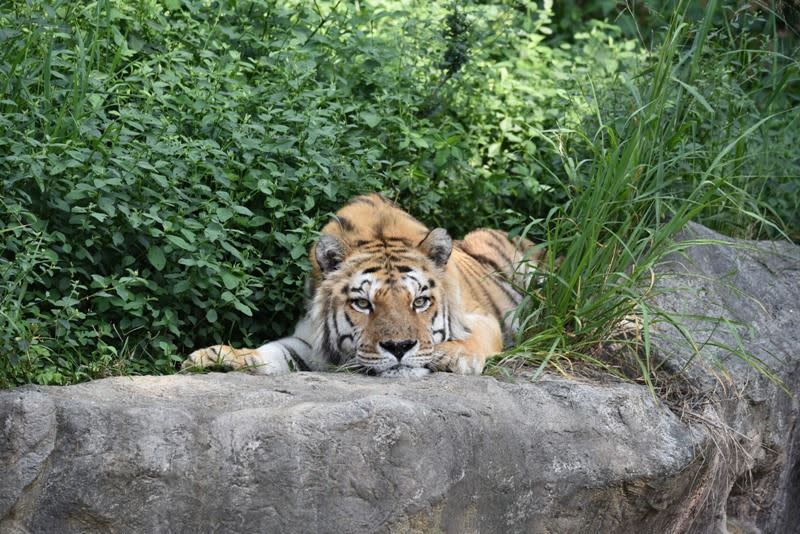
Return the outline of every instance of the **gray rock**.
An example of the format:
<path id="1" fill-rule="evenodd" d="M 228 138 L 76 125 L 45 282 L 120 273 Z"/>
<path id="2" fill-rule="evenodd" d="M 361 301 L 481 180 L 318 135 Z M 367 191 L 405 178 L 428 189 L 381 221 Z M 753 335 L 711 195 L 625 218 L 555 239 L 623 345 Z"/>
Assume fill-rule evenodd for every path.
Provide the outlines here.
<path id="1" fill-rule="evenodd" d="M 234 373 L 197 376 L 116 378 L 65 388 L 23 388 L 0 395 L 0 406 L 10 447 L 2 452 L 12 473 L 24 473 L 25 480 L 4 490 L 4 513 L 33 532 L 119 531 L 124 532 L 368 532 L 384 531 L 511 532 L 631 529 L 646 524 L 659 531 L 674 523 L 672 509 L 684 500 L 697 470 L 694 451 L 703 444 L 704 431 L 688 427 L 666 408 L 656 406 L 644 389 L 630 385 L 600 386 L 553 379 L 530 385 L 501 383 L 490 377 L 468 378 L 442 374 L 416 380 L 302 373 L 272 379 Z M 14 421 L 35 421 L 43 438 L 37 454 L 14 459 L 21 450 L 16 441 L 25 428 Z"/>
<path id="2" fill-rule="evenodd" d="M 107 379 L 64 388 L 28 386 L 0 393 L 0 532 L 337 532 L 724 532 L 727 524 L 744 532 L 793 532 L 798 524 L 798 439 L 796 400 L 720 351 L 705 346 L 704 356 L 727 361 L 731 373 L 709 381 L 698 364 L 682 373 L 703 394 L 689 417 L 653 401 L 647 389 L 631 384 L 597 384 L 551 377 L 532 383 L 438 374 L 418 379 L 383 379 L 358 375 L 301 373 L 279 377 L 250 376 L 242 373 Z M 657 298 L 665 308 L 688 311 L 722 301 L 726 306 L 707 309 L 747 321 L 754 331 L 743 341 L 746 347 L 767 348 L 783 381 L 797 392 L 799 360 L 796 355 L 798 291 L 797 248 L 781 248 L 795 259 L 738 250 L 695 248 L 680 262 L 687 273 L 662 277 L 662 287 L 679 288 L 704 297 L 688 299 L 671 290 Z M 731 278 L 744 292 L 755 288 L 766 309 L 753 310 L 752 300 L 718 286 L 730 262 L 748 273 Z M 659 350 L 684 361 L 691 356 L 667 327 L 660 328 Z M 701 335 L 708 324 L 699 322 L 690 326 Z"/>
<path id="3" fill-rule="evenodd" d="M 680 374 L 698 389 L 702 399 L 695 408 L 701 417 L 688 418 L 706 425 L 716 438 L 710 461 L 721 465 L 709 494 L 716 503 L 715 517 L 728 518 L 732 531 L 775 533 L 800 532 L 800 428 L 798 424 L 800 381 L 800 247 L 784 242 L 762 242 L 731 240 L 697 224 L 690 224 L 682 234 L 683 239 L 729 244 L 708 244 L 689 248 L 662 265 L 655 304 L 660 308 L 678 314 L 700 350 L 700 359 L 672 326 L 660 324 L 656 343 L 670 372 Z M 755 356 L 783 382 L 784 391 L 742 359 L 743 354 Z"/>

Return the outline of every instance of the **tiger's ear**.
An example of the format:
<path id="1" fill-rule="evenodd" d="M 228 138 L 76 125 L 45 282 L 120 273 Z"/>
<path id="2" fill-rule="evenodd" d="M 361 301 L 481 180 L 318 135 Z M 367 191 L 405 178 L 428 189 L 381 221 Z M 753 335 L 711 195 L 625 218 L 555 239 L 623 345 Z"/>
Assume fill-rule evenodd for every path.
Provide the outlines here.
<path id="1" fill-rule="evenodd" d="M 315 256 L 318 263 L 323 274 L 327 274 L 336 270 L 344 259 L 346 252 L 346 246 L 340 239 L 333 235 L 329 234 L 322 234 L 319 239 L 315 247 Z"/>
<path id="2" fill-rule="evenodd" d="M 436 228 L 431 230 L 417 247 L 430 258 L 440 268 L 446 265 L 452 252 L 453 244 L 452 239 L 444 228 Z"/>

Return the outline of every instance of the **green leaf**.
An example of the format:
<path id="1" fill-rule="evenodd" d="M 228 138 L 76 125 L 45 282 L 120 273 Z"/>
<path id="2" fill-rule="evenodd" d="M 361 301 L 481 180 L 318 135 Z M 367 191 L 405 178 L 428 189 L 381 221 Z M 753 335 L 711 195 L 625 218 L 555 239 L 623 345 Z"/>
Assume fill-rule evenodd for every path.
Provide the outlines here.
<path id="1" fill-rule="evenodd" d="M 166 264 L 166 258 L 164 253 L 162 249 L 157 246 L 153 246 L 148 249 L 147 253 L 147 257 L 152 266 L 158 271 L 162 271 Z"/>
<path id="2" fill-rule="evenodd" d="M 237 206 L 233 206 L 233 210 L 242 215 L 247 216 L 252 216 L 254 215 L 252 211 L 244 206 L 236 205 Z"/>
<path id="3" fill-rule="evenodd" d="M 211 323 L 215 323 L 217 321 L 218 317 L 217 312 L 212 308 L 210 308 L 206 313 L 205 317 L 207 321 Z"/>
<path id="4" fill-rule="evenodd" d="M 298 243 L 294 245 L 290 251 L 290 255 L 294 261 L 302 257 L 306 254 L 306 250 L 304 246 Z"/>
<path id="5" fill-rule="evenodd" d="M 237 287 L 239 283 L 239 279 L 233 274 L 227 271 L 222 271 L 221 276 L 224 285 L 227 289 L 231 290 Z"/>
<path id="6" fill-rule="evenodd" d="M 374 113 L 370 112 L 362 112 L 360 116 L 363 121 L 371 128 L 373 128 L 379 124 L 381 120 L 380 116 Z"/>
<path id="7" fill-rule="evenodd" d="M 228 208 L 224 207 L 219 207 L 216 211 L 217 217 L 220 222 L 224 222 L 231 218 L 234 214 L 232 210 Z"/>
<path id="8" fill-rule="evenodd" d="M 206 238 L 213 242 L 217 240 L 224 235 L 225 231 L 223 227 L 219 223 L 211 221 L 208 225 L 204 230 L 204 234 Z"/>
<path id="9" fill-rule="evenodd" d="M 235 308 L 241 312 L 249 317 L 252 317 L 252 312 L 249 307 L 237 300 L 236 299 L 233 303 Z"/>
<path id="10" fill-rule="evenodd" d="M 166 237 L 168 241 L 180 248 L 190 252 L 197 250 L 194 246 L 190 244 L 182 238 L 178 236 L 171 235 L 167 235 Z"/>
<path id="11" fill-rule="evenodd" d="M 238 250 L 232 245 L 225 240 L 221 240 L 220 243 L 223 249 L 224 249 L 230 253 L 240 261 L 245 261 L 244 258 Z"/>

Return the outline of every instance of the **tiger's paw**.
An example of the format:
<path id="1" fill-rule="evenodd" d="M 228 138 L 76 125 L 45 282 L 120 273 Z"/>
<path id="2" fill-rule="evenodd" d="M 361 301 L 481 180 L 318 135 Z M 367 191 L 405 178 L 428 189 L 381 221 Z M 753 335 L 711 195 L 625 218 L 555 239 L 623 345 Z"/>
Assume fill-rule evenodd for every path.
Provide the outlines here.
<path id="1" fill-rule="evenodd" d="M 485 357 L 474 355 L 460 355 L 451 361 L 448 367 L 449 371 L 457 374 L 468 375 L 481 375 L 485 365 Z"/>
<path id="2" fill-rule="evenodd" d="M 438 346 L 439 351 L 434 364 L 435 369 L 464 375 L 478 375 L 482 374 L 484 368 L 486 357 L 467 353 L 460 347 L 444 346 L 448 344 L 442 344 Z"/>
<path id="3" fill-rule="evenodd" d="M 253 355 L 254 351 L 247 349 L 235 349 L 226 345 L 218 345 L 193 351 L 181 365 L 183 370 L 200 370 L 212 367 L 223 367 L 236 370 L 250 367 L 257 362 L 253 362 Z"/>

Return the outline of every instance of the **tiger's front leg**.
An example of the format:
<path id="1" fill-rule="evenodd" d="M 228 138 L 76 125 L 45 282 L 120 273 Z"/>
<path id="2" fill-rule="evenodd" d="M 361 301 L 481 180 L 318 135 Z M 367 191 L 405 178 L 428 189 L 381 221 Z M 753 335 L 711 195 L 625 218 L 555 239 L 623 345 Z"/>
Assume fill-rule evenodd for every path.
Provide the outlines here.
<path id="1" fill-rule="evenodd" d="M 447 371 L 459 374 L 472 375 L 480 375 L 483 371 L 486 359 L 502 351 L 503 342 L 501 328 L 496 318 L 481 315 L 474 316 L 470 326 L 470 335 L 464 339 L 447 341 L 436 345 L 433 368 L 438 371 Z"/>
<path id="2" fill-rule="evenodd" d="M 227 345 L 217 345 L 193 351 L 189 356 L 182 364 L 182 369 L 200 369 L 217 366 L 227 367 L 236 370 L 244 368 L 248 368 L 255 365 L 254 360 L 256 353 L 256 349 L 236 349 Z"/>
<path id="3" fill-rule="evenodd" d="M 201 369 L 218 365 L 231 368 L 235 370 L 247 370 L 253 374 L 275 375 L 288 373 L 292 371 L 315 370 L 320 366 L 312 357 L 311 332 L 309 317 L 305 317 L 298 324 L 293 335 L 266 344 L 256 349 L 236 349 L 226 345 L 218 345 L 201 349 L 193 352 L 182 364 L 182 369 Z"/>

